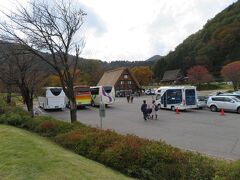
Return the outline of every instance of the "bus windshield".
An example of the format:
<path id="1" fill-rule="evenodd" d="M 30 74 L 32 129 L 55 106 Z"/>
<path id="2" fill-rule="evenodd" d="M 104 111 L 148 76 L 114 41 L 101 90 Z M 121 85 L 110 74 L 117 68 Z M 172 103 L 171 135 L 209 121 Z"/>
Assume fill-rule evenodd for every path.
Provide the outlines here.
<path id="1" fill-rule="evenodd" d="M 51 88 L 50 90 L 53 95 L 56 96 L 57 96 L 61 93 L 62 89 L 63 88 Z"/>
<path id="2" fill-rule="evenodd" d="M 75 87 L 74 89 L 76 93 L 90 92 L 90 87 Z"/>
<path id="3" fill-rule="evenodd" d="M 104 89 L 106 93 L 110 93 L 112 90 L 112 86 L 103 86 Z"/>

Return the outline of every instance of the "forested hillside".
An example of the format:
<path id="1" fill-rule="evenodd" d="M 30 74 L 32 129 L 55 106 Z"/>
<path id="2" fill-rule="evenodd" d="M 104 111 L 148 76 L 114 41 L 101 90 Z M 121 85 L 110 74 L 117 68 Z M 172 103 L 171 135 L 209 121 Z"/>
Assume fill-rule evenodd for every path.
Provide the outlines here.
<path id="1" fill-rule="evenodd" d="M 190 36 L 179 45 L 177 46 L 175 50 L 171 52 L 164 58 L 157 62 L 154 68 L 155 75 L 159 80 L 164 72 L 162 71 L 173 69 L 181 68 L 185 73 L 186 70 L 194 65 L 204 65 L 216 78 L 220 77 L 220 71 L 223 65 L 236 60 L 240 60 L 240 0 L 239 0 L 218 14 L 212 19 L 207 22 L 203 29 L 194 34 Z"/>

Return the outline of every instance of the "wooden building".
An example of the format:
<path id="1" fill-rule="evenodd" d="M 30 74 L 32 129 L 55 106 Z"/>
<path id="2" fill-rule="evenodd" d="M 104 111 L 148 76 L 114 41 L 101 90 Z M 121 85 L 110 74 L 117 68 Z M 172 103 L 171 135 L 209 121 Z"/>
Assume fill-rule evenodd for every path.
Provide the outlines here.
<path id="1" fill-rule="evenodd" d="M 173 70 L 165 71 L 163 77 L 161 81 L 161 83 L 166 84 L 179 84 L 185 81 L 186 78 L 185 78 L 180 69 L 177 69 Z"/>
<path id="2" fill-rule="evenodd" d="M 130 68 L 123 67 L 121 68 L 119 68 L 105 72 L 99 82 L 98 85 L 102 85 L 105 86 L 109 85 L 114 86 L 116 92 L 116 96 L 126 96 L 127 94 L 136 93 L 141 93 L 141 87 L 137 80 L 133 74 L 129 69 Z"/>

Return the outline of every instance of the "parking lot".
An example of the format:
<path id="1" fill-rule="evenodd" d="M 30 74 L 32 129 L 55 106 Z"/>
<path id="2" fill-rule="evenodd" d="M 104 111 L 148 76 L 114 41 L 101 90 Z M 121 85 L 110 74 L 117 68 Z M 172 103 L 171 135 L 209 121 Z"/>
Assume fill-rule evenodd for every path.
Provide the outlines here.
<path id="1" fill-rule="evenodd" d="M 144 122 L 140 109 L 143 99 L 146 99 L 148 104 L 150 104 L 153 96 L 145 96 L 141 97 L 135 98 L 133 103 L 127 103 L 126 98 L 117 98 L 115 104 L 106 109 L 106 116 L 103 120 L 103 129 L 112 129 L 123 134 L 134 134 L 141 137 L 151 139 L 158 140 L 160 139 L 171 145 L 184 149 L 196 151 L 216 157 L 220 158 L 235 159 L 240 159 L 240 114 L 234 113 L 226 113 L 222 117 L 219 112 L 212 112 L 207 109 L 201 110 L 191 110 L 183 112 L 179 114 L 168 110 L 158 110 L 158 120 L 149 120 Z M 96 127 L 100 127 L 99 111 L 97 107 L 86 107 L 88 108 L 78 110 L 78 121 Z M 64 108 L 62 111 L 43 111 L 43 113 L 68 122 L 70 118 L 69 110 Z"/>

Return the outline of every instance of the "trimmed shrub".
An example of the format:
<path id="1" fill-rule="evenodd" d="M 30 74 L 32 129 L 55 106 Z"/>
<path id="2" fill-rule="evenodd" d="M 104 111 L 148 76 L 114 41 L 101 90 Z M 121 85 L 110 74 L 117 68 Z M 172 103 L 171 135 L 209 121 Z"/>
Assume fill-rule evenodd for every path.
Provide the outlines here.
<path id="1" fill-rule="evenodd" d="M 0 116 L 0 123 L 7 124 L 7 125 L 11 125 L 19 127 L 22 127 L 23 124 L 28 121 L 32 120 L 32 119 L 29 113 L 23 110 L 23 109 L 19 107 L 15 107 L 9 108 L 9 107 L 4 109 L 5 113 L 1 115 Z"/>
<path id="2" fill-rule="evenodd" d="M 33 119 L 38 122 L 39 122 L 35 128 L 35 131 L 39 133 L 44 136 L 51 137 L 53 137 L 57 135 L 62 133 L 66 133 L 72 130 L 73 129 L 73 125 L 69 123 L 65 122 L 57 121 L 50 117 L 48 117 L 40 116 Z"/>

